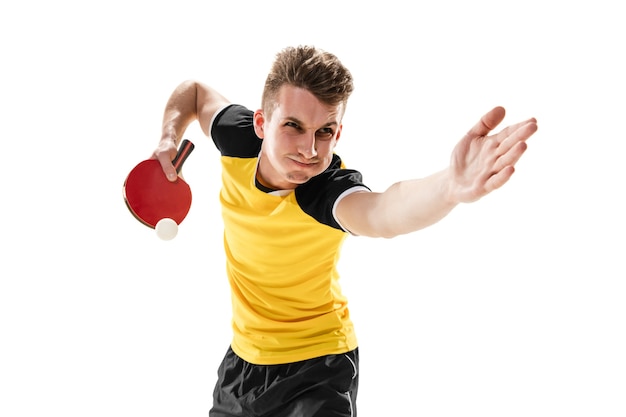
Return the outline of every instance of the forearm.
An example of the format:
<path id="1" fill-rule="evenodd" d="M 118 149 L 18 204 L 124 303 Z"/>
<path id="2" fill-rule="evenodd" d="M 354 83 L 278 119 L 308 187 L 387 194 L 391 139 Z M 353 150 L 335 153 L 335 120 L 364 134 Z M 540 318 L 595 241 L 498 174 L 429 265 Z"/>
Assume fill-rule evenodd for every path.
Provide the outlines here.
<path id="1" fill-rule="evenodd" d="M 446 216 L 458 203 L 451 198 L 448 171 L 444 170 L 424 178 L 397 182 L 381 193 L 360 193 L 348 196 L 340 211 L 347 228 L 358 235 L 389 238 L 423 229 L 437 222 Z"/>
<path id="2" fill-rule="evenodd" d="M 171 95 L 166 105 L 163 118 L 162 139 L 174 139 L 177 144 L 187 128 L 196 119 L 205 135 L 209 136 L 210 124 L 215 113 L 229 103 L 228 100 L 211 87 L 200 82 L 192 80 L 188 80 L 180 84 Z"/>
<path id="3" fill-rule="evenodd" d="M 187 128 L 192 122 L 198 118 L 197 103 L 197 84 L 193 81 L 185 81 L 178 86 L 171 95 L 167 102 L 164 112 L 161 141 L 172 141 L 176 144 L 178 144 Z"/>
<path id="4" fill-rule="evenodd" d="M 448 176 L 448 171 L 444 170 L 425 178 L 402 181 L 394 184 L 382 194 L 379 210 L 384 213 L 385 228 L 391 236 L 409 233 L 430 226 L 445 217 L 458 203 L 451 200 Z"/>
<path id="5" fill-rule="evenodd" d="M 197 120 L 203 132 L 208 136 L 212 119 L 216 111 L 228 104 L 227 100 L 213 89 L 199 82 L 191 80 L 182 83 L 174 90 L 167 102 L 164 112 L 162 126 L 162 134 L 159 144 L 154 152 L 153 157 L 159 160 L 167 177 L 172 181 L 176 179 L 177 174 L 171 162 L 186 130 L 191 123 Z"/>

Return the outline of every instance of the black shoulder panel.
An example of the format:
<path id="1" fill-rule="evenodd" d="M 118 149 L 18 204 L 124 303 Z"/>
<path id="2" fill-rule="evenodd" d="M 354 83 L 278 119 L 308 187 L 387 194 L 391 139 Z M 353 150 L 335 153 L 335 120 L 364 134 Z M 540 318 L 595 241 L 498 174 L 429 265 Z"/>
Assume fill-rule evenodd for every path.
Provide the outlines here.
<path id="1" fill-rule="evenodd" d="M 262 141 L 256 134 L 253 127 L 253 112 L 243 106 L 233 104 L 222 110 L 215 118 L 211 130 L 211 136 L 216 146 L 223 156 L 246 158 L 257 157 L 260 150 Z"/>

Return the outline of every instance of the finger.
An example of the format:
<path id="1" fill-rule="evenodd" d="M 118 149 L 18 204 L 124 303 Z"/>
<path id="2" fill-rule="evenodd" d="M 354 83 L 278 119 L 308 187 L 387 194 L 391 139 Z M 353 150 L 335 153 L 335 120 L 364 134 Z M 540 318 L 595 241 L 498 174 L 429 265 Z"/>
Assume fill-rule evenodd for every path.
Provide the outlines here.
<path id="1" fill-rule="evenodd" d="M 489 178 L 485 184 L 485 189 L 487 193 L 495 190 L 503 186 L 511 177 L 515 171 L 514 167 L 509 165 L 503 169 L 493 175 Z"/>
<path id="2" fill-rule="evenodd" d="M 503 107 L 497 106 L 487 113 L 483 115 L 477 124 L 473 126 L 467 134 L 466 137 L 478 137 L 485 136 L 501 123 L 505 116 L 505 110 Z"/>
<path id="3" fill-rule="evenodd" d="M 506 153 L 518 143 L 525 141 L 537 131 L 538 127 L 535 119 L 533 118 L 506 128 L 495 136 L 495 140 L 500 143 L 498 151 L 502 154 Z"/>
<path id="4" fill-rule="evenodd" d="M 493 171 L 497 173 L 503 170 L 508 166 L 514 166 L 519 160 L 526 150 L 527 149 L 527 145 L 525 141 L 521 141 L 499 157 L 494 164 Z"/>

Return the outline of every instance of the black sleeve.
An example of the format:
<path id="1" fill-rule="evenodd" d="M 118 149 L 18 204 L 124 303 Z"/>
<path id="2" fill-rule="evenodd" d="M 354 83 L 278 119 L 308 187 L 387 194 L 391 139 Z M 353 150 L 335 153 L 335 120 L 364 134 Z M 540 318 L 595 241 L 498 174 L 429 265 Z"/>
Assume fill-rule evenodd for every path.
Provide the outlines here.
<path id="1" fill-rule="evenodd" d="M 245 158 L 258 156 L 262 140 L 255 134 L 253 126 L 253 112 L 241 105 L 231 104 L 218 113 L 213 121 L 211 128 L 211 135 L 212 139 L 222 156 L 240 157 Z"/>
<path id="2" fill-rule="evenodd" d="M 344 230 L 334 218 L 333 209 L 336 201 L 342 193 L 354 187 L 360 186 L 370 190 L 363 184 L 362 175 L 359 171 L 349 169 L 341 168 L 341 160 L 338 155 L 334 155 L 331 164 L 327 170 L 299 186 L 295 190 L 296 198 L 303 211 L 317 220 L 322 223 L 337 229 Z"/>

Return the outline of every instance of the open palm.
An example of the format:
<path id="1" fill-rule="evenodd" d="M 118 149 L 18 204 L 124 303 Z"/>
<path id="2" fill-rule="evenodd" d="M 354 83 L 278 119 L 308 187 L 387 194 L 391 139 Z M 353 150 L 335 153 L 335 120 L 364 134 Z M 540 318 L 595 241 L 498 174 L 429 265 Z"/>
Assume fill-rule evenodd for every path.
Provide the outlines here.
<path id="1" fill-rule="evenodd" d="M 455 200 L 459 202 L 470 202 L 475 201 L 506 183 L 515 171 L 515 165 L 527 148 L 526 141 L 537 129 L 536 119 L 532 118 L 507 127 L 494 135 L 486 136 L 501 123 L 505 115 L 505 109 L 501 107 L 496 107 L 483 116 L 480 120 L 462 139 L 455 147 L 451 157 L 452 191 Z"/>

